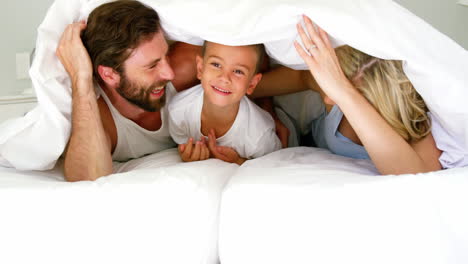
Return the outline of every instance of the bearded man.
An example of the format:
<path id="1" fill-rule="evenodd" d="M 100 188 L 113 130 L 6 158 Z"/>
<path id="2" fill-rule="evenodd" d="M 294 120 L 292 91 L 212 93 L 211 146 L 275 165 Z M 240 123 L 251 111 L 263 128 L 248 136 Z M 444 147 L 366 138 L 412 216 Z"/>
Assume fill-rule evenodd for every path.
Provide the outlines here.
<path id="1" fill-rule="evenodd" d="M 151 8 L 144 5 L 137 1 L 115 1 L 98 7 L 89 15 L 88 22 L 80 22 L 69 25 L 64 32 L 57 49 L 57 55 L 71 78 L 72 84 L 72 131 L 65 154 L 64 173 L 67 181 L 93 180 L 112 173 L 112 161 L 125 161 L 176 146 L 169 134 L 166 102 L 177 92 L 171 82 L 175 75 L 168 61 L 168 45 L 160 25 L 158 14 Z"/>

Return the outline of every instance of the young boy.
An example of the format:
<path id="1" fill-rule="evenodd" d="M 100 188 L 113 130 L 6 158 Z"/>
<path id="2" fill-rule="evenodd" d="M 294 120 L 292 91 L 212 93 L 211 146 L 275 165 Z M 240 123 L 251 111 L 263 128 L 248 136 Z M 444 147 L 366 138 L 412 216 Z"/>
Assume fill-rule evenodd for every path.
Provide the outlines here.
<path id="1" fill-rule="evenodd" d="M 277 150 L 281 148 L 281 143 L 275 132 L 275 123 L 270 115 L 248 99 L 245 95 L 252 93 L 262 76 L 257 70 L 263 59 L 263 45 L 235 46 L 228 46 L 211 42 L 205 42 L 202 53 L 202 57 L 197 56 L 197 78 L 201 80 L 201 84 L 175 95 L 168 107 L 169 113 L 169 128 L 171 136 L 179 146 L 179 153 L 183 161 L 193 161 L 204 160 L 212 157 L 240 165 L 248 159 L 256 158 Z"/>

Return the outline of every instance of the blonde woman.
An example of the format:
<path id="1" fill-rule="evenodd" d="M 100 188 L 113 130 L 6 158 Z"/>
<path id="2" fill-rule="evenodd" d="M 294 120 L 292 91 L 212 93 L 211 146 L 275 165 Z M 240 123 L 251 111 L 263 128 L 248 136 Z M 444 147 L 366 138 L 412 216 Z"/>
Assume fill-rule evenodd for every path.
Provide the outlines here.
<path id="1" fill-rule="evenodd" d="M 298 24 L 297 28 L 304 48 L 296 42 L 295 47 L 308 66 L 310 71 L 295 71 L 282 66 L 265 75 L 257 90 L 256 97 L 284 94 L 308 88 L 319 92 L 327 110 L 313 122 L 312 132 L 317 146 L 329 149 L 336 154 L 357 158 L 370 158 L 381 174 L 399 174 L 428 172 L 442 169 L 439 160 L 441 152 L 436 146 L 431 133 L 431 124 L 425 103 L 405 75 L 400 61 L 381 60 L 363 53 L 348 46 L 340 47 L 334 50 L 330 43 L 327 33 L 318 27 L 315 29 L 313 23 L 308 17 L 303 16 L 307 32 Z"/>

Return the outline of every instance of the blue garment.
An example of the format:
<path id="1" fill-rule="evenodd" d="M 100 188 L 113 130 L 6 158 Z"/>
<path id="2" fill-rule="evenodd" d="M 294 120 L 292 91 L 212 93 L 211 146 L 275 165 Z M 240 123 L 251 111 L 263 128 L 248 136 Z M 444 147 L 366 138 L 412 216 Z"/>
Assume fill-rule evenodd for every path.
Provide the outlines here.
<path id="1" fill-rule="evenodd" d="M 337 105 L 334 105 L 329 113 L 324 109 L 323 113 L 317 118 L 312 121 L 312 135 L 317 147 L 328 149 L 333 153 L 339 155 L 359 159 L 371 159 L 364 147 L 353 142 L 344 136 L 338 131 L 338 127 L 344 115 Z"/>

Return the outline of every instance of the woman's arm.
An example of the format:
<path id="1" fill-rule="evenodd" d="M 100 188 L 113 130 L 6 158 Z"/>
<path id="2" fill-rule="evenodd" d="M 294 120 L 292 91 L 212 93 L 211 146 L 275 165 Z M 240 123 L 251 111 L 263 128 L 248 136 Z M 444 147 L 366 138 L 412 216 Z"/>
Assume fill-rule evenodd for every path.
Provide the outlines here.
<path id="1" fill-rule="evenodd" d="M 307 86 L 306 78 L 311 75 L 306 71 L 299 71 L 295 70 L 282 66 L 281 66 L 263 74 L 262 79 L 258 84 L 253 94 L 248 97 L 253 98 L 258 98 L 271 96 L 275 96 L 298 92 L 303 91 L 309 89 Z"/>
<path id="2" fill-rule="evenodd" d="M 416 144 L 411 145 L 402 138 L 383 118 L 358 90 L 348 80 L 341 69 L 338 59 L 326 33 L 321 28 L 315 29 L 310 18 L 304 17 L 305 23 L 310 39 L 299 24 L 298 29 L 302 42 L 308 53 L 297 43 L 294 43 L 298 52 L 308 65 L 311 73 L 326 95 L 337 104 L 358 136 L 378 170 L 382 174 L 398 174 L 426 172 L 441 169 L 438 159 L 440 152 L 436 147 L 431 134 Z"/>
<path id="3" fill-rule="evenodd" d="M 441 166 L 438 159 L 442 152 L 437 148 L 431 134 L 414 144 L 410 144 L 403 139 L 382 117 L 368 101 L 349 83 L 349 87 L 343 91 L 341 96 L 334 100 L 338 105 L 352 127 L 358 136 L 374 164 L 381 174 L 395 174 L 418 173 L 440 170 Z"/>

